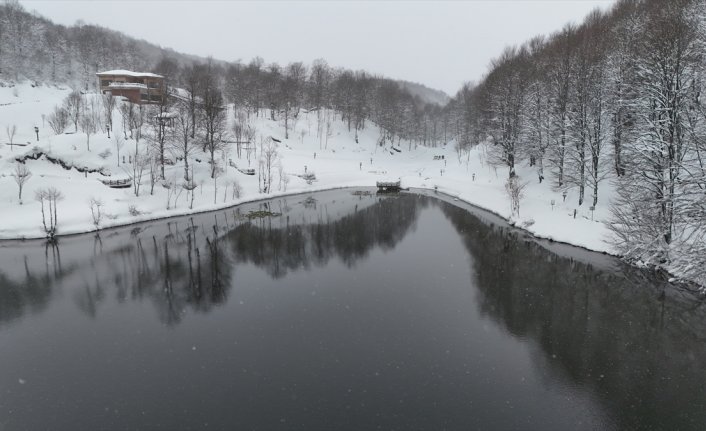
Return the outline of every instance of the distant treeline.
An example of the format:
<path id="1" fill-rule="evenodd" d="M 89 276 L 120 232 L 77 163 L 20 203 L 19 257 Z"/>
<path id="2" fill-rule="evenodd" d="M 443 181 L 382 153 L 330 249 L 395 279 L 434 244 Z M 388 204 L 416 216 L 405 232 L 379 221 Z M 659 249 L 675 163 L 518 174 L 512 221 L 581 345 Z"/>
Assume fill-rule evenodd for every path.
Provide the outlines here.
<path id="1" fill-rule="evenodd" d="M 255 115 L 259 115 L 265 112 L 274 119 L 282 119 L 287 123 L 302 110 L 312 111 L 330 109 L 337 111 L 350 130 L 362 130 L 367 120 L 375 122 L 384 131 L 381 140 L 407 139 L 426 145 L 438 145 L 450 137 L 450 130 L 444 129 L 441 105 L 426 102 L 406 89 L 408 84 L 363 72 L 332 68 L 323 60 L 318 60 L 308 67 L 300 62 L 291 63 L 283 67 L 275 63 L 265 64 L 261 58 L 255 58 L 247 64 L 210 62 L 206 64 L 196 64 L 180 68 L 177 61 L 165 57 L 153 70 L 158 73 L 177 78 L 170 83 L 198 95 L 200 83 L 205 81 L 198 77 L 210 69 L 216 75 L 226 101 Z"/>
<path id="2" fill-rule="evenodd" d="M 309 67 L 297 62 L 283 67 L 275 63 L 266 64 L 259 57 L 246 64 L 209 60 L 175 52 L 98 26 L 81 23 L 68 27 L 55 24 L 40 16 L 28 13 L 17 1 L 11 0 L 0 5 L 0 81 L 10 82 L 25 79 L 47 83 L 61 83 L 85 90 L 97 90 L 96 72 L 113 69 L 161 72 L 169 77 L 171 85 L 197 90 L 198 82 L 191 84 L 190 80 L 209 67 L 226 100 L 260 115 L 266 109 L 273 118 L 286 118 L 298 115 L 299 110 L 328 108 L 337 110 L 353 131 L 363 129 L 366 120 L 373 120 L 385 130 L 384 139 L 412 139 L 423 144 L 438 145 L 450 135 L 440 124 L 441 106 L 423 99 L 440 100 L 439 92 L 417 84 L 378 77 L 365 72 L 331 68 L 321 59 Z"/>

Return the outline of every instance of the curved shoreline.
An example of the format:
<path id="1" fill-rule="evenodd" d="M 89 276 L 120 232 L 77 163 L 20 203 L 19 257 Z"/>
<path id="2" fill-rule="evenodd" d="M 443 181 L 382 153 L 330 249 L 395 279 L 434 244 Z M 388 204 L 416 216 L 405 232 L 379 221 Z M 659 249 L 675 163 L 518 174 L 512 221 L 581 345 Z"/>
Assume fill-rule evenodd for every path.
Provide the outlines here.
<path id="1" fill-rule="evenodd" d="M 282 197 L 293 196 L 311 193 L 327 191 L 350 188 L 370 188 L 370 186 L 350 186 L 346 185 L 337 187 L 328 187 L 303 191 L 283 192 L 260 196 L 252 200 L 244 199 L 236 203 L 231 203 L 219 205 L 205 209 L 194 209 L 182 212 L 166 215 L 151 217 L 144 217 L 136 216 L 134 220 L 128 221 L 124 223 L 107 224 L 99 229 L 81 230 L 71 230 L 67 233 L 60 233 L 54 236 L 58 239 L 78 236 L 93 233 L 97 233 L 139 224 L 193 215 L 220 211 L 246 204 L 250 204 Z M 3 243 L 12 242 L 39 241 L 44 241 L 48 239 L 44 236 L 39 235 L 35 236 L 25 236 L 0 238 L 0 247 Z M 151 213 L 145 213 L 146 216 Z"/>
<path id="2" fill-rule="evenodd" d="M 485 218 L 489 216 L 497 220 L 486 220 L 490 223 L 502 223 L 508 228 L 523 234 L 557 254 L 564 254 L 559 250 L 553 250 L 547 245 L 558 245 L 594 255 L 593 257 L 603 256 L 618 260 L 639 269 L 639 266 L 623 260 L 622 256 L 602 250 L 596 250 L 577 244 L 537 234 L 508 220 L 497 212 L 464 199 L 447 191 L 440 191 L 436 188 L 422 187 L 410 187 L 402 189 L 403 191 L 436 198 L 444 202 L 457 206 L 462 203 L 466 210 L 473 212 L 477 216 Z M 274 193 L 270 195 L 261 195 L 254 199 L 244 199 L 234 204 L 231 203 L 206 209 L 196 209 L 163 216 L 138 218 L 125 223 L 116 223 L 98 229 L 84 230 L 60 234 L 56 236 L 58 240 L 90 234 L 98 234 L 120 228 L 158 221 L 167 220 L 176 218 L 221 211 L 248 204 L 268 201 L 274 199 L 336 190 L 353 189 L 374 189 L 374 186 L 364 185 L 342 185 L 337 187 L 329 187 L 313 188 L 309 190 Z M 656 277 L 667 278 L 664 282 L 676 288 L 684 289 L 692 293 L 703 293 L 704 287 L 693 281 L 681 279 L 661 269 L 641 268 L 649 271 Z M 35 237 L 0 238 L 0 247 L 7 246 L 17 242 L 40 241 L 46 241 L 45 237 L 39 235 Z"/>
<path id="3" fill-rule="evenodd" d="M 231 203 L 206 209 L 195 209 L 164 216 L 146 217 L 138 216 L 133 220 L 122 223 L 120 222 L 103 226 L 99 229 L 69 231 L 68 233 L 60 233 L 56 235 L 57 239 L 72 237 L 93 233 L 97 233 L 139 224 L 193 215 L 220 211 L 237 207 L 241 205 L 267 201 L 273 199 L 335 190 L 352 189 L 375 189 L 375 186 L 365 185 L 343 185 L 331 187 L 314 188 L 304 191 L 280 192 L 267 195 L 261 195 L 254 199 L 244 199 L 236 203 Z M 481 211 L 498 218 L 509 227 L 530 235 L 534 238 L 565 245 L 593 253 L 612 256 L 618 259 L 622 256 L 604 251 L 596 250 L 580 245 L 537 234 L 513 223 L 495 211 L 466 200 L 450 193 L 427 187 L 409 187 L 401 189 L 403 191 L 414 192 L 428 196 L 439 196 L 448 198 L 448 202 L 460 201 L 472 207 L 476 210 Z M 43 236 L 38 234 L 37 236 L 25 236 L 0 238 L 0 244 L 12 242 L 39 241 L 48 240 Z"/>
<path id="4" fill-rule="evenodd" d="M 468 206 L 466 210 L 471 211 L 478 216 L 490 216 L 498 220 L 488 222 L 493 223 L 501 222 L 509 228 L 521 233 L 538 242 L 545 241 L 549 243 L 571 248 L 597 256 L 606 256 L 618 260 L 634 267 L 650 271 L 655 277 L 667 277 L 664 281 L 673 287 L 683 289 L 692 293 L 703 293 L 706 287 L 700 285 L 694 281 L 682 279 L 659 268 L 641 268 L 634 263 L 623 260 L 623 256 L 603 250 L 597 250 L 581 245 L 538 234 L 514 223 L 497 212 L 464 199 L 458 195 L 454 195 L 449 192 L 427 187 L 409 187 L 401 190 L 405 192 L 410 192 L 435 198 L 456 206 L 460 202 Z M 288 192 L 280 192 L 267 195 L 260 195 L 253 199 L 244 199 L 236 203 L 231 203 L 206 209 L 198 209 L 162 216 L 140 218 L 124 223 L 117 223 L 105 226 L 97 230 L 79 230 L 56 235 L 57 239 L 70 238 L 93 233 L 98 235 L 102 232 L 141 224 L 226 210 L 247 204 L 268 201 L 274 199 L 328 191 L 348 189 L 374 189 L 374 186 L 364 185 L 339 185 L 341 186 L 315 188 Z M 17 242 L 40 241 L 47 241 L 45 237 L 39 235 L 34 237 L 0 238 L 0 247 Z M 549 250 L 555 253 L 561 253 L 559 250 Z"/>

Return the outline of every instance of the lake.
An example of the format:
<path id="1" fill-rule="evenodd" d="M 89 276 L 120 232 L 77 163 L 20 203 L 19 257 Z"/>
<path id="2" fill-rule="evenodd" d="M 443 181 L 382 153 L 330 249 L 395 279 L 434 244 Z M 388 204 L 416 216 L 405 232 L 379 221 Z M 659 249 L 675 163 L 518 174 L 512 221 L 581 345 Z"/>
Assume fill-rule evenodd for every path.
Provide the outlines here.
<path id="1" fill-rule="evenodd" d="M 215 212 L 157 221 L 60 239 L 56 246 L 33 240 L 0 242 L 0 430 L 353 429 L 525 429 L 548 430 L 605 429 L 702 429 L 706 423 L 706 313 L 703 301 L 614 258 L 530 237 L 496 217 L 449 198 L 423 192 L 381 196 L 361 188 L 296 195 Z"/>

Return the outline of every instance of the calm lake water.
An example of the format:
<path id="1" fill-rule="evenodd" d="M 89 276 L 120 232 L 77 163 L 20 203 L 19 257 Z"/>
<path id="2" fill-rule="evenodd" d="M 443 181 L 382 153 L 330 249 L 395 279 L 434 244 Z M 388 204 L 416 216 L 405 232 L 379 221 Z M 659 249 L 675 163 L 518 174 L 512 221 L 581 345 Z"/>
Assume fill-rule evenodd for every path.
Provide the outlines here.
<path id="1" fill-rule="evenodd" d="M 603 429 L 704 429 L 706 425 L 706 314 L 704 302 L 605 256 L 531 239 L 496 218 L 451 201 L 413 193 L 384 197 L 341 190 L 281 198 L 218 212 L 160 221 L 63 239 L 54 247 L 38 242 L 0 242 L 0 430 L 351 429 L 525 429 L 548 430 Z"/>

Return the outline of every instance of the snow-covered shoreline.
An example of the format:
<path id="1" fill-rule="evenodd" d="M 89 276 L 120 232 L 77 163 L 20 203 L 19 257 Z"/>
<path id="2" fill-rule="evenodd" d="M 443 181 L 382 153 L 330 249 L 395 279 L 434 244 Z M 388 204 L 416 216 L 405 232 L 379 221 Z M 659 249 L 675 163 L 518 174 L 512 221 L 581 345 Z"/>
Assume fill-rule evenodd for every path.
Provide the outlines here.
<path id="1" fill-rule="evenodd" d="M 400 179 L 404 188 L 434 190 L 495 214 L 536 237 L 573 245 L 593 251 L 618 255 L 608 240 L 610 234 L 604 223 L 610 217 L 609 204 L 612 188 L 607 179 L 594 212 L 587 205 L 576 206 L 577 197 L 570 190 L 565 197 L 546 182 L 539 183 L 534 167 L 519 166 L 516 173 L 527 186 L 520 207 L 520 216 L 513 217 L 505 188 L 506 170 L 488 163 L 487 149 L 482 145 L 460 154 L 455 151 L 453 142 L 441 147 L 423 147 L 404 141 L 379 147 L 380 130 L 371 122 L 356 133 L 332 113 L 327 113 L 325 129 L 317 113 L 302 113 L 290 127 L 288 140 L 282 122 L 269 120 L 267 116 L 252 117 L 251 122 L 257 133 L 256 141 L 276 136 L 283 181 L 272 186 L 272 193 L 260 193 L 257 175 L 245 175 L 234 167 L 258 169 L 256 153 L 248 159 L 243 151 L 238 159 L 235 149 L 220 155 L 225 170 L 215 183 L 210 177 L 206 154 L 197 152 L 190 161 L 197 186 L 192 210 L 184 196 L 173 195 L 169 201 L 167 190 L 157 183 L 151 195 L 149 178 L 143 178 L 139 197 L 130 189 L 110 189 L 98 180 L 107 178 L 98 172 L 81 172 L 51 163 L 44 158 L 24 162 L 33 174 L 23 190 L 23 205 L 19 203 L 17 186 L 11 174 L 16 158 L 39 151 L 61 160 L 65 165 L 111 173 L 110 180 L 130 177 L 132 167 L 130 154 L 134 151 L 135 141 L 125 137 L 118 114 L 114 114 L 114 128 L 109 139 L 105 130 L 90 137 L 90 152 L 86 135 L 80 132 L 55 136 L 43 120 L 70 90 L 53 87 L 34 87 L 25 84 L 0 88 L 0 125 L 17 124 L 16 143 L 27 143 L 21 148 L 0 144 L 0 207 L 1 211 L 0 239 L 9 240 L 43 238 L 41 206 L 34 198 L 35 191 L 50 186 L 56 187 L 65 196 L 58 204 L 58 235 L 73 235 L 96 230 L 90 211 L 89 200 L 101 200 L 104 216 L 97 227 L 104 229 L 166 218 L 229 208 L 243 203 L 269 199 L 280 196 L 350 187 L 375 187 L 375 181 Z M 165 177 L 177 184 L 182 181 L 184 170 L 182 163 L 176 160 L 173 165 L 166 166 Z M 314 173 L 317 180 L 307 182 L 304 175 Z M 122 147 L 117 149 L 115 135 L 122 137 Z M 239 197 L 234 192 L 234 181 L 242 191 Z M 33 127 L 39 127 L 38 140 Z M 147 145 L 146 137 L 138 145 Z"/>
<path id="2" fill-rule="evenodd" d="M 71 231 L 63 229 L 56 235 L 57 239 L 95 233 L 110 234 L 110 230 L 146 223 L 203 214 L 231 209 L 248 204 L 254 204 L 284 197 L 293 197 L 315 193 L 349 189 L 353 191 L 359 189 L 374 192 L 376 185 L 364 184 L 350 184 L 330 187 L 314 187 L 304 190 L 277 192 L 270 194 L 261 194 L 250 199 L 243 199 L 235 203 L 227 203 L 204 209 L 194 209 L 190 210 L 184 208 L 155 216 L 148 214 L 137 216 L 132 221 L 104 222 L 98 231 L 93 227 Z M 499 218 L 510 227 L 521 230 L 535 238 L 569 246 L 586 251 L 619 258 L 622 256 L 603 250 L 596 250 L 569 242 L 556 239 L 551 236 L 543 236 L 517 224 L 497 212 L 460 198 L 458 193 L 454 194 L 442 191 L 437 188 L 421 187 L 407 187 L 403 185 L 402 192 L 409 192 L 433 197 L 450 202 L 456 203 L 460 202 L 468 205 L 479 211 L 485 212 Z M 0 244 L 18 241 L 46 240 L 45 236 L 40 232 L 33 236 L 7 237 L 0 237 Z"/>
<path id="3" fill-rule="evenodd" d="M 319 185 L 315 184 L 305 188 L 292 189 L 285 191 L 278 191 L 268 194 L 260 193 L 240 199 L 191 209 L 184 207 L 140 214 L 136 216 L 117 219 L 107 219 L 101 223 L 99 231 L 146 222 L 211 212 L 236 207 L 243 204 L 259 202 L 281 197 L 317 192 L 351 188 L 375 188 L 375 182 L 341 181 L 332 185 Z M 471 199 L 461 190 L 437 185 L 431 186 L 424 184 L 410 184 L 402 182 L 403 189 L 418 190 L 437 193 L 446 196 L 451 199 L 458 200 L 499 217 L 513 227 L 519 228 L 535 237 L 569 245 L 591 251 L 621 257 L 609 247 L 592 247 L 580 241 L 574 241 L 564 236 L 543 233 L 532 229 L 526 223 L 531 217 L 523 219 L 525 224 L 517 221 L 492 206 L 484 206 L 481 202 Z M 44 239 L 45 236 L 39 225 L 33 227 L 23 226 L 13 232 L 7 229 L 0 229 L 0 241 Z M 57 237 L 78 235 L 96 231 L 96 227 L 92 225 L 86 220 L 82 222 L 71 221 L 67 222 L 61 220 Z"/>

